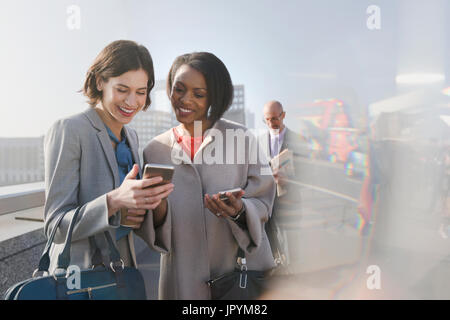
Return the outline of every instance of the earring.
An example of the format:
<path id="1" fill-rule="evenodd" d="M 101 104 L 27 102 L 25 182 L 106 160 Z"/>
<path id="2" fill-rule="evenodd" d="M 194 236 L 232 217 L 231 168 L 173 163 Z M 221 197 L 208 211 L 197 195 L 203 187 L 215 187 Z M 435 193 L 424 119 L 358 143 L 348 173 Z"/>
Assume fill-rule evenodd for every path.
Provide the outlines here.
<path id="1" fill-rule="evenodd" d="M 211 114 L 211 112 L 212 106 L 210 105 L 208 109 L 207 116 L 207 118 L 210 118 Z"/>

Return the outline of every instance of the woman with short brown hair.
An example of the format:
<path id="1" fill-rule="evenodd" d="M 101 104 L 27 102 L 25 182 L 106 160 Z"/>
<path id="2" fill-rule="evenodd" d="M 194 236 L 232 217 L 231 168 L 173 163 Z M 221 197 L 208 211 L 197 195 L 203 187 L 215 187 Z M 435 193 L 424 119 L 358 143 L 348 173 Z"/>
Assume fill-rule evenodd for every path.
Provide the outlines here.
<path id="1" fill-rule="evenodd" d="M 110 44 L 101 51 L 87 73 L 85 83 L 82 91 L 88 98 L 89 107 L 81 113 L 59 120 L 49 129 L 44 141 L 45 159 L 45 234 L 50 235 L 59 216 L 65 214 L 56 235 L 51 251 L 50 273 L 56 268 L 57 258 L 63 247 L 69 224 L 76 210 L 80 208 L 72 239 L 70 264 L 85 268 L 91 267 L 92 258 L 96 252 L 92 244 L 92 238 L 100 250 L 103 264 L 110 265 L 108 247 L 104 232 L 108 231 L 114 240 L 125 266 L 136 266 L 133 239 L 133 228 L 138 228 L 144 219 L 147 210 L 155 209 L 172 190 L 172 185 L 151 187 L 159 182 L 158 178 L 139 180 L 139 172 L 138 138 L 135 131 L 127 126 L 136 114 L 150 105 L 150 93 L 154 84 L 154 74 L 152 58 L 146 48 L 132 41 L 120 40 Z M 134 227 L 125 227 L 120 225 L 121 215 L 127 212 L 127 219 L 125 223 Z"/>

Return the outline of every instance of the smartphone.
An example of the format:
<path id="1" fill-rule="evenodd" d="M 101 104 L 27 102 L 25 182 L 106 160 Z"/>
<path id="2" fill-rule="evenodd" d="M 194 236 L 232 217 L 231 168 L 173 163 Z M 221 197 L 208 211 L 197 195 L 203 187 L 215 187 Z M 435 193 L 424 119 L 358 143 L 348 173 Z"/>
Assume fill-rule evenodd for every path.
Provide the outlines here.
<path id="1" fill-rule="evenodd" d="M 163 185 L 171 182 L 175 168 L 173 166 L 158 164 L 149 163 L 151 164 L 145 164 L 143 177 L 146 178 L 151 178 L 159 176 L 160 176 L 164 179 L 160 183 L 150 186 L 153 187 Z"/>
<path id="2" fill-rule="evenodd" d="M 225 202 L 225 203 L 229 203 L 229 197 L 225 194 L 229 192 L 231 193 L 235 196 L 236 196 L 243 190 L 240 188 L 235 188 L 233 189 L 227 190 L 219 192 L 219 199 Z"/>

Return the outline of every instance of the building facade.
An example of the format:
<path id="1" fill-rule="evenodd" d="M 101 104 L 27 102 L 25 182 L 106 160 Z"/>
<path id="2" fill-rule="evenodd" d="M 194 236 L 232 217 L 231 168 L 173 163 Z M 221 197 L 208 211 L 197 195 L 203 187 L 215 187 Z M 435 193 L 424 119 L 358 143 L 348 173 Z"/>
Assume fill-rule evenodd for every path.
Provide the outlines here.
<path id="1" fill-rule="evenodd" d="M 44 180 L 44 166 L 43 143 L 43 137 L 39 137 L 35 138 L 0 138 L 0 186 L 3 186 L 28 183 L 42 181 Z"/>
<path id="2" fill-rule="evenodd" d="M 245 126 L 246 124 L 245 100 L 244 85 L 234 85 L 234 98 L 232 104 L 228 110 L 223 116 L 223 118 L 239 123 Z"/>

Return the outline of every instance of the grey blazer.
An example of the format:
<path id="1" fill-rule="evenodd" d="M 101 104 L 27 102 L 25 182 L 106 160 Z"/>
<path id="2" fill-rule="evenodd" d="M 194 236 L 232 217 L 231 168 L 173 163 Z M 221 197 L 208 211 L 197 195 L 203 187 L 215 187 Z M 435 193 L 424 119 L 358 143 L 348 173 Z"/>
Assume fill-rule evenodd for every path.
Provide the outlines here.
<path id="1" fill-rule="evenodd" d="M 286 127 L 286 131 L 280 151 L 280 153 L 286 149 L 288 149 L 293 152 L 295 164 L 295 175 L 288 178 L 299 182 L 301 181 L 302 171 L 299 161 L 303 158 L 308 158 L 310 153 L 307 142 L 305 138 Z M 300 186 L 289 181 L 286 186 L 288 191 L 284 196 L 280 197 L 276 196 L 274 202 L 272 215 L 275 216 L 275 213 L 281 210 L 292 210 L 296 211 L 300 210 L 302 194 L 303 192 Z M 267 131 L 259 137 L 259 142 L 268 159 L 272 159 L 270 152 L 270 138 L 269 131 Z"/>
<path id="2" fill-rule="evenodd" d="M 282 145 L 280 149 L 280 153 L 286 149 L 290 150 L 295 154 L 293 156 L 308 157 L 310 152 L 309 151 L 306 139 L 302 137 L 286 127 L 286 131 Z M 269 131 L 265 131 L 259 138 L 259 143 L 262 144 L 262 149 L 265 153 L 268 159 L 272 159 L 270 152 L 270 138 Z"/>
<path id="3" fill-rule="evenodd" d="M 83 269 L 91 266 L 91 258 L 93 251 L 89 244 L 88 237 L 95 236 L 96 244 L 101 249 L 104 264 L 109 265 L 109 252 L 104 234 L 104 230 L 109 232 L 115 240 L 115 230 L 120 226 L 120 212 L 108 219 L 108 215 L 106 193 L 118 187 L 120 183 L 117 164 L 114 151 L 104 124 L 94 108 L 90 107 L 83 112 L 58 121 L 50 128 L 44 139 L 45 169 L 45 205 L 44 209 L 45 219 L 45 232 L 48 238 L 52 230 L 57 216 L 63 212 L 67 212 L 56 233 L 55 240 L 50 252 L 50 273 L 56 268 L 57 258 L 62 249 L 67 230 L 76 208 L 82 206 L 74 229 L 71 250 L 71 265 L 76 265 Z M 120 254 L 126 265 L 136 266 L 133 238 L 133 231 L 126 237 L 122 238 L 117 244 Z M 124 129 L 136 164 L 140 165 L 138 151 L 138 139 L 135 131 L 125 126 Z"/>
<path id="4" fill-rule="evenodd" d="M 236 123 L 219 119 L 206 136 L 192 163 L 190 158 L 177 143 L 172 130 L 166 132 L 153 139 L 144 150 L 144 162 L 175 165 L 175 171 L 172 181 L 175 185 L 174 190 L 168 197 L 169 209 L 165 222 L 155 230 L 153 226 L 153 216 L 149 214 L 137 233 L 151 246 L 162 253 L 159 292 L 159 299 L 211 299 L 210 290 L 206 281 L 233 270 L 235 266 L 238 246 L 245 250 L 249 270 L 265 270 L 275 267 L 268 239 L 264 229 L 264 224 L 267 220 L 271 211 L 275 192 L 275 184 L 272 175 L 261 175 L 261 168 L 267 165 L 267 159 L 260 159 L 255 163 L 249 161 L 251 148 L 232 143 L 226 134 L 226 130 L 247 132 L 246 128 Z M 204 194 L 212 194 L 239 186 L 246 191 L 243 200 L 246 211 L 247 228 L 243 229 L 229 219 L 219 218 L 203 206 Z M 245 160 L 240 164 L 217 164 L 221 160 L 225 160 L 227 156 L 234 160 L 241 157 Z M 209 164 L 205 157 L 206 153 L 217 155 L 217 162 Z M 231 149 L 226 148 L 228 140 Z M 202 160 L 202 164 L 196 163 Z"/>

